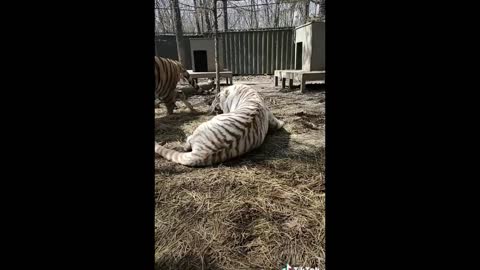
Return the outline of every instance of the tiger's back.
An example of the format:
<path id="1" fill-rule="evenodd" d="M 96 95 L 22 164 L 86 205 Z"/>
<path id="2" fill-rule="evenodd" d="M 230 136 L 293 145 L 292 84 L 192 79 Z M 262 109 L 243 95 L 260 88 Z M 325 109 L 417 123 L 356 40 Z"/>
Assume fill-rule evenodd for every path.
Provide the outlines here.
<path id="1" fill-rule="evenodd" d="M 258 147 L 263 143 L 269 129 L 278 129 L 282 127 L 284 123 L 273 116 L 266 106 L 263 99 L 257 91 L 250 87 L 245 85 L 235 85 L 223 89 L 217 97 L 216 103 L 224 113 L 216 116 L 210 120 L 201 124 L 187 140 L 186 145 L 191 152 L 184 153 L 171 150 L 156 144 L 156 152 L 169 160 L 188 166 L 203 166 L 216 164 L 232 158 L 240 156 Z"/>

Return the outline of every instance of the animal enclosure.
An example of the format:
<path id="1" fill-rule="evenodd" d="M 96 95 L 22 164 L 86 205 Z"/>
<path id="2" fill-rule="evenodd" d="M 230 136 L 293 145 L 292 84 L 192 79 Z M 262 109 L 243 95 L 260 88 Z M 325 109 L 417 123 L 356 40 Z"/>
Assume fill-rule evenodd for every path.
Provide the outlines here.
<path id="1" fill-rule="evenodd" d="M 158 157 L 155 162 L 156 173 L 155 184 L 156 188 L 155 245 L 156 269 L 282 269 L 286 260 L 292 265 L 317 266 L 323 270 L 325 257 L 325 106 L 325 85 L 310 85 L 302 95 L 298 88 L 284 91 L 274 87 L 272 76 L 234 77 L 235 83 L 248 84 L 260 92 L 274 115 L 286 123 L 282 130 L 268 134 L 263 145 L 259 148 L 243 156 L 216 166 L 201 168 L 186 167 Z M 166 142 L 166 147 L 180 150 L 186 138 L 197 126 L 213 117 L 206 114 L 208 109 L 204 96 L 193 96 L 188 99 L 199 113 L 191 114 L 182 102 L 177 102 L 179 109 L 172 115 L 166 116 L 164 106 L 156 110 L 156 142 Z"/>
<path id="2" fill-rule="evenodd" d="M 324 0 L 274 1 L 237 0 L 231 1 L 182 0 L 156 0 L 155 53 L 159 56 L 181 61 L 190 83 L 180 82 L 174 92 L 186 96 L 196 112 L 192 112 L 179 100 L 173 114 L 167 115 L 165 105 L 155 109 L 155 200 L 155 269 L 214 270 L 287 269 L 286 265 L 325 270 L 325 55 Z M 258 92 L 248 89 L 248 95 L 237 91 L 241 86 L 222 91 L 228 85 L 246 84 Z M 212 105 L 219 105 L 226 113 L 216 116 Z M 164 81 L 174 81 L 176 76 L 164 76 Z M 164 99 L 172 109 L 172 100 Z M 277 86 L 280 78 L 283 87 Z M 198 91 L 199 87 L 210 91 Z M 280 121 L 272 121 L 272 115 Z"/>
<path id="3" fill-rule="evenodd" d="M 256 75 L 273 74 L 275 69 L 293 69 L 295 57 L 294 28 L 284 28 L 282 29 L 270 29 L 250 31 L 232 31 L 219 33 L 219 40 L 221 51 L 221 69 L 225 68 L 233 72 L 234 75 Z M 156 51 L 156 55 L 159 56 L 174 59 L 178 59 L 175 35 L 169 34 L 159 34 L 155 37 Z M 187 69 L 194 70 L 191 40 L 205 40 L 207 35 L 184 35 L 185 50 L 188 52 L 185 60 Z"/>
<path id="4" fill-rule="evenodd" d="M 275 70 L 293 70 L 316 71 L 325 70 L 325 22 L 311 22 L 295 28 L 273 29 L 242 31 L 232 31 L 219 33 L 219 53 L 221 70 L 228 69 L 235 75 L 273 75 Z M 213 55 L 213 38 L 207 38 L 203 35 L 186 35 L 184 38 L 187 52 L 186 57 L 186 68 L 195 71 L 194 61 L 195 57 L 194 51 L 205 51 L 208 63 L 207 67 L 208 71 L 215 71 L 213 60 L 208 55 Z M 170 34 L 158 34 L 156 38 L 156 52 L 158 56 L 177 59 L 177 52 L 175 36 Z"/>

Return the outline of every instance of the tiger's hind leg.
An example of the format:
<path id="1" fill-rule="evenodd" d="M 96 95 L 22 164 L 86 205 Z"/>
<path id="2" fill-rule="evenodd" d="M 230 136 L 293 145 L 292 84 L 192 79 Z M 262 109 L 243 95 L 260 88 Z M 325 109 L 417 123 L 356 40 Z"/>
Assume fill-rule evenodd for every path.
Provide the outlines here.
<path id="1" fill-rule="evenodd" d="M 186 141 L 183 146 L 183 150 L 186 152 L 188 152 L 192 151 L 192 147 L 190 142 L 191 136 L 188 136 L 186 140 Z"/>
<path id="2" fill-rule="evenodd" d="M 267 112 L 268 118 L 269 130 L 277 130 L 283 127 L 285 123 L 285 122 L 276 118 L 271 111 L 269 111 Z"/>
<path id="3" fill-rule="evenodd" d="M 163 98 L 163 102 L 165 103 L 167 110 L 167 115 L 169 115 L 173 114 L 174 109 L 176 109 L 176 102 L 175 104 L 177 94 L 174 89 L 172 89 L 169 91 L 169 95 Z"/>
<path id="4" fill-rule="evenodd" d="M 175 107 L 175 103 L 173 102 L 167 102 L 169 103 L 165 103 L 167 110 L 167 115 L 169 115 L 173 114 L 173 111 Z"/>

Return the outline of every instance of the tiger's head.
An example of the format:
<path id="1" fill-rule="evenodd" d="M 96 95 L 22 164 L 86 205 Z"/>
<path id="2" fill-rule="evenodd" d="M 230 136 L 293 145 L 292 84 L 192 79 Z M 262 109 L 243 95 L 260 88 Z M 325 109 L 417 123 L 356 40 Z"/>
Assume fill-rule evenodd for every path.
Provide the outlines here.
<path id="1" fill-rule="evenodd" d="M 223 89 L 213 97 L 208 100 L 207 103 L 210 107 L 210 115 L 214 112 L 218 113 L 217 114 L 222 113 L 226 110 L 224 109 L 225 103 L 230 93 L 230 88 L 233 86 L 228 87 Z"/>

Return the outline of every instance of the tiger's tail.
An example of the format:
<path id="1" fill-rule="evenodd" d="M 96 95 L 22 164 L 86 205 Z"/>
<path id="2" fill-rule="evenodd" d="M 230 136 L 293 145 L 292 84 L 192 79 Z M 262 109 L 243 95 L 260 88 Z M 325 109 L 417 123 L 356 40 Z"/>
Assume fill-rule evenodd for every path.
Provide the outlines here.
<path id="1" fill-rule="evenodd" d="M 163 146 L 157 143 L 155 143 L 155 152 L 167 160 L 187 166 L 193 166 L 192 157 L 192 153 L 190 152 L 181 152 L 171 149 L 166 148 Z"/>
<path id="2" fill-rule="evenodd" d="M 185 166 L 194 167 L 203 167 L 212 165 L 220 163 L 228 159 L 227 152 L 230 150 L 226 148 L 218 151 L 214 153 L 210 153 L 201 155 L 197 153 L 191 152 L 180 152 L 172 149 L 168 149 L 162 146 L 155 142 L 155 152 L 164 158 L 168 160 Z"/>

